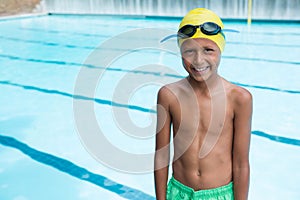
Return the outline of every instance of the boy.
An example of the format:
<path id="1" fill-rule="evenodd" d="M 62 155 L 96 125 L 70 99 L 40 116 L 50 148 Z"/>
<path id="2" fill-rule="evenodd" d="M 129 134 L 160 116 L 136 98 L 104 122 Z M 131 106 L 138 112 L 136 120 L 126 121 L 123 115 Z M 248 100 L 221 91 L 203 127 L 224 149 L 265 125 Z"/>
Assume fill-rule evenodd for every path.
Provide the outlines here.
<path id="1" fill-rule="evenodd" d="M 157 200 L 173 199 L 230 200 L 228 199 L 246 200 L 248 195 L 249 181 L 249 152 L 252 111 L 252 96 L 248 91 L 227 81 L 218 75 L 217 71 L 221 58 L 221 53 L 225 46 L 225 36 L 222 30 L 223 24 L 220 18 L 212 11 L 202 8 L 197 8 L 188 13 L 181 22 L 177 36 L 184 68 L 189 73 L 188 77 L 177 82 L 166 85 L 159 90 L 157 104 L 157 127 L 154 180 Z M 172 166 L 173 175 L 167 185 L 170 154 L 170 138 L 171 124 L 173 132 L 174 156 Z"/>

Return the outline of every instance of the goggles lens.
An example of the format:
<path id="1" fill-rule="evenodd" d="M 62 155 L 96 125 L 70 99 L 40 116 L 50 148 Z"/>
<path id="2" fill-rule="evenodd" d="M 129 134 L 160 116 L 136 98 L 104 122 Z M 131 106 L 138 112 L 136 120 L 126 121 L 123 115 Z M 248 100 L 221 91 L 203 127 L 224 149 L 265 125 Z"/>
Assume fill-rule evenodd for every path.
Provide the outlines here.
<path id="1" fill-rule="evenodd" d="M 215 23 L 211 22 L 206 22 L 200 25 L 186 25 L 179 29 L 178 33 L 178 37 L 182 38 L 186 38 L 191 37 L 196 33 L 198 27 L 199 29 L 200 27 L 201 32 L 207 35 L 216 35 L 221 32 L 221 27 Z"/>

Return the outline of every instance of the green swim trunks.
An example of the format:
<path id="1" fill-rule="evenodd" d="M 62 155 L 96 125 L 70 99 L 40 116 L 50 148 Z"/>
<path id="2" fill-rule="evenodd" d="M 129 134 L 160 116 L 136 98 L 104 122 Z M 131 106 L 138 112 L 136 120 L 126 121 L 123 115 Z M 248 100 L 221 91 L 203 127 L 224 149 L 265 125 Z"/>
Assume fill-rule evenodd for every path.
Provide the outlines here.
<path id="1" fill-rule="evenodd" d="M 195 191 L 191 188 L 187 186 L 186 186 L 178 181 L 172 176 L 168 184 L 167 191 L 167 200 L 234 200 L 233 189 L 233 183 L 231 182 L 227 185 L 212 189 L 210 189 Z"/>

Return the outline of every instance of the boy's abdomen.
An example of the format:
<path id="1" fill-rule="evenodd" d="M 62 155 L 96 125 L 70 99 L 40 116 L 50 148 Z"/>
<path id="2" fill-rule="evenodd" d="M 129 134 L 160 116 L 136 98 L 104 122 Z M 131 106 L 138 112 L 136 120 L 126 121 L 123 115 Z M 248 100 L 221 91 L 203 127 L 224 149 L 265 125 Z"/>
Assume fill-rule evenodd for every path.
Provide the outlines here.
<path id="1" fill-rule="evenodd" d="M 194 189 L 195 191 L 203 189 L 209 189 L 219 187 L 227 184 L 232 181 L 232 163 L 231 148 L 225 149 L 220 149 L 216 147 L 204 158 L 200 159 L 199 154 L 195 153 L 193 149 L 188 149 L 180 158 L 173 162 L 173 174 L 175 179 L 188 186 Z"/>

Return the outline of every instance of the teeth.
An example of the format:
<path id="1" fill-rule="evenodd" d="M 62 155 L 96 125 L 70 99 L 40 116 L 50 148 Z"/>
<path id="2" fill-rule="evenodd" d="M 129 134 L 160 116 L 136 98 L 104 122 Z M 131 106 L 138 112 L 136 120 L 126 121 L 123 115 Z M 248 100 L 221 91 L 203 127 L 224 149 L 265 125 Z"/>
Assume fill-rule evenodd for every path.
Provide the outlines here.
<path id="1" fill-rule="evenodd" d="M 206 71 L 204 70 L 208 69 L 208 67 L 205 67 L 201 68 L 196 68 L 194 69 L 198 72 Z"/>

